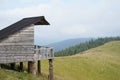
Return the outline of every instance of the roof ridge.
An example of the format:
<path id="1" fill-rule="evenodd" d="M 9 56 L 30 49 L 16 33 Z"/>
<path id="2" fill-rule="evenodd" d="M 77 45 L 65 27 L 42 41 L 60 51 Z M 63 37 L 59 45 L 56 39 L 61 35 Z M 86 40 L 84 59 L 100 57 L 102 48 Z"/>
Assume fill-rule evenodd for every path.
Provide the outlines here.
<path id="1" fill-rule="evenodd" d="M 22 19 L 27 19 L 38 18 L 44 18 L 44 16 L 37 16 L 33 17 L 28 17 Z"/>

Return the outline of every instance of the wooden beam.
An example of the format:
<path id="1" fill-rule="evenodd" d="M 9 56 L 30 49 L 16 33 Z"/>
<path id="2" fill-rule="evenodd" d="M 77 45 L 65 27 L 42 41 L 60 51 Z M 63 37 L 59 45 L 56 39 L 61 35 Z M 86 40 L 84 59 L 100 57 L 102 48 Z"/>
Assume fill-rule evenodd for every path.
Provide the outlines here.
<path id="1" fill-rule="evenodd" d="M 51 51 L 51 56 L 53 59 L 54 55 L 54 51 L 52 47 L 50 51 Z"/>
<path id="2" fill-rule="evenodd" d="M 14 70 L 15 68 L 15 63 L 11 63 L 10 66 L 11 64 L 11 69 Z"/>
<path id="3" fill-rule="evenodd" d="M 49 59 L 49 80 L 54 80 L 53 69 L 53 59 Z"/>
<path id="4" fill-rule="evenodd" d="M 36 75 L 36 68 L 35 61 L 28 61 L 28 72 L 33 74 Z"/>
<path id="5" fill-rule="evenodd" d="M 28 71 L 30 74 L 30 61 L 28 61 Z"/>
<path id="6" fill-rule="evenodd" d="M 42 61 L 38 60 L 38 67 L 37 65 L 38 69 L 38 75 L 41 75 L 41 62 Z"/>
<path id="7" fill-rule="evenodd" d="M 0 70 L 1 68 L 1 63 L 0 65 Z"/>
<path id="8" fill-rule="evenodd" d="M 23 62 L 20 62 L 20 72 L 24 71 L 23 70 Z"/>

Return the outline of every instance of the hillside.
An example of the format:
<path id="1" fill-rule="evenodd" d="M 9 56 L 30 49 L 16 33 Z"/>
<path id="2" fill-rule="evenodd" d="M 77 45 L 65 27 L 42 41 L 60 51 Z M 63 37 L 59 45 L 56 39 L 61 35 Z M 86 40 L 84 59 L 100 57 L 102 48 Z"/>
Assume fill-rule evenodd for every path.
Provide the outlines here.
<path id="1" fill-rule="evenodd" d="M 73 56 L 65 57 L 63 57 L 55 58 L 54 63 L 54 72 L 56 76 L 56 77 L 60 78 L 57 80 L 120 80 L 120 41 L 115 41 L 107 43 L 105 45 L 95 48 L 89 50 L 84 52 L 84 54 L 77 54 Z M 42 68 L 43 68 L 45 72 L 47 68 L 45 64 L 43 64 Z M 44 60 L 43 62 L 45 62 Z"/>
<path id="2" fill-rule="evenodd" d="M 94 39 L 89 40 L 89 41 L 82 43 L 76 45 L 63 50 L 56 52 L 55 51 L 55 55 L 56 57 L 65 56 L 76 55 L 74 54 L 82 53 L 82 52 L 90 49 L 93 48 L 103 45 L 108 42 L 113 41 L 120 41 L 120 37 L 105 37 L 103 38 L 99 38 L 92 40 Z"/>
<path id="3" fill-rule="evenodd" d="M 45 46 L 54 47 L 55 52 L 62 50 L 75 45 L 85 42 L 91 40 L 91 38 L 77 38 L 75 39 L 71 39 L 65 40 L 58 42 L 52 43 Z"/>
<path id="4" fill-rule="evenodd" d="M 77 54 L 72 56 L 62 57 L 58 57 L 54 59 L 54 68 L 55 80 L 120 80 L 120 41 L 114 41 L 105 44 L 99 47 L 88 50 L 82 53 L 85 53 L 83 54 Z M 43 60 L 41 66 L 42 64 L 42 73 L 45 74 L 41 77 L 36 77 L 32 75 L 25 72 L 24 73 L 20 73 L 15 71 L 0 69 L 0 80 L 47 80 L 48 68 L 48 62 L 47 60 Z"/>

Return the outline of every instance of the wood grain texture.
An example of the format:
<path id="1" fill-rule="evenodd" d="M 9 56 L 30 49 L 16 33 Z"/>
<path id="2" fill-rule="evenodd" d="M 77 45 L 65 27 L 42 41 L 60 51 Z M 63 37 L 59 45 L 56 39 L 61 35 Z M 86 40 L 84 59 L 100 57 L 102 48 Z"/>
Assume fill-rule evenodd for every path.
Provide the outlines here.
<path id="1" fill-rule="evenodd" d="M 0 47 L 0 63 L 7 63 L 20 62 L 29 61 L 33 61 L 34 59 L 34 25 L 30 25 L 32 26 L 29 26 L 20 30 L 14 34 L 13 35 L 9 35 L 8 38 L 7 38 L 2 41 L 1 40 Z"/>

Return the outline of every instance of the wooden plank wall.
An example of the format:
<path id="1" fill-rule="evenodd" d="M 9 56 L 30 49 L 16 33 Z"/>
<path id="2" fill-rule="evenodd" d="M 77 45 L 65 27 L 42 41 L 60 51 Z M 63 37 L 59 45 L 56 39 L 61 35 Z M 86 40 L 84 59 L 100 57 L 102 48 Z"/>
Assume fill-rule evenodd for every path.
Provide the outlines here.
<path id="1" fill-rule="evenodd" d="M 30 25 L 32 26 L 29 26 L 23 29 L 18 32 L 14 33 L 16 34 L 11 35 L 7 38 L 0 42 L 0 63 L 7 63 L 18 62 L 29 61 L 33 61 L 34 59 L 34 25 Z"/>

